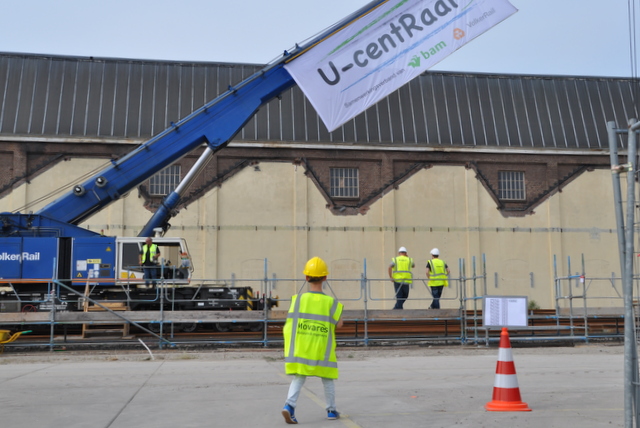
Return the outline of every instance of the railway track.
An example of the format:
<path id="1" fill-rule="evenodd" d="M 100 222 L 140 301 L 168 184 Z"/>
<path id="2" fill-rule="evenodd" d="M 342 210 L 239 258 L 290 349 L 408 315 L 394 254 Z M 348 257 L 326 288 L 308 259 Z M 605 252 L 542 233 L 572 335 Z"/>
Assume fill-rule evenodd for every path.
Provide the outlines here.
<path id="1" fill-rule="evenodd" d="M 344 326 L 336 331 L 336 338 L 340 343 L 370 342 L 388 343 L 410 341 L 441 341 L 454 342 L 482 340 L 499 337 L 499 329 L 485 330 L 477 313 L 470 312 L 463 318 L 457 310 L 443 317 L 401 318 L 380 317 L 363 319 L 345 317 Z M 160 333 L 159 324 L 141 324 L 146 327 L 154 326 L 154 333 L 173 343 L 180 344 L 200 343 L 235 344 L 259 343 L 262 347 L 269 344 L 277 345 L 281 343 L 284 318 L 275 320 L 238 323 L 229 321 L 206 323 L 195 323 L 183 332 L 184 323 L 165 323 Z M 556 316 L 556 312 L 542 310 L 529 315 L 529 327 L 509 329 L 510 337 L 515 340 L 526 339 L 599 338 L 622 338 L 624 334 L 624 318 L 618 314 L 600 314 L 586 317 L 578 316 L 566 317 Z M 159 339 L 150 332 L 132 326 L 126 337 L 105 336 L 85 338 L 81 335 L 82 325 L 67 324 L 55 326 L 52 342 L 50 325 L 46 325 L 30 334 L 21 337 L 6 348 L 44 345 L 57 346 L 92 344 L 137 343 L 139 339 L 152 342 Z M 18 332 L 26 326 L 4 326 Z M 397 316 L 397 311 L 391 314 Z"/>

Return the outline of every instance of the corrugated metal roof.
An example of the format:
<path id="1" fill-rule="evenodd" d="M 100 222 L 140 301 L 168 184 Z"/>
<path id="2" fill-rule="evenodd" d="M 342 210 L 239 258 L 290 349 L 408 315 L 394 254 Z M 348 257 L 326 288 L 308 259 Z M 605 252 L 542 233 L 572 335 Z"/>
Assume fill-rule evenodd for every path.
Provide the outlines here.
<path id="1" fill-rule="evenodd" d="M 372 143 L 413 145 L 591 149 L 608 147 L 606 128 L 607 120 L 626 125 L 628 118 L 639 117 L 634 95 L 638 88 L 638 80 L 621 78 L 465 74 L 428 71 L 330 134 L 300 89 L 296 87 L 266 105 L 243 129 L 235 140 Z M 147 138 L 156 134 L 260 69 L 259 65 L 87 58 L 0 53 L 0 134 L 46 137 L 86 137 Z"/>

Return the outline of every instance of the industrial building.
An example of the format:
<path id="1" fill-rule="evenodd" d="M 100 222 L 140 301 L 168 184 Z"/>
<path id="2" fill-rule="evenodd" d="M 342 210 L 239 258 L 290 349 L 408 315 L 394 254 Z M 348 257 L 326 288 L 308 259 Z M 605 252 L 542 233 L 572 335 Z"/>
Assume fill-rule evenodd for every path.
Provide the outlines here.
<path id="1" fill-rule="evenodd" d="M 621 306 L 620 268 L 608 144 L 607 121 L 624 128 L 629 118 L 637 118 L 637 79 L 578 76 L 530 76 L 427 72 L 335 131 L 329 133 L 302 92 L 296 86 L 258 112 L 228 146 L 217 152 L 179 207 L 167 234 L 186 238 L 195 267 L 194 278 L 247 281 L 264 279 L 300 280 L 305 261 L 316 255 L 328 261 L 331 281 L 349 283 L 341 297 L 347 306 L 357 306 L 360 279 L 364 276 L 372 281 L 372 308 L 391 309 L 394 291 L 385 271 L 400 245 L 406 247 L 416 263 L 414 286 L 406 309 L 426 309 L 425 265 L 432 247 L 437 247 L 450 268 L 454 285 L 464 278 L 482 276 L 479 294 L 526 296 L 544 309 L 558 305 L 558 287 L 587 287 L 591 306 Z M 0 211 L 33 212 L 90 174 L 122 156 L 258 70 L 262 65 L 96 58 L 0 53 Z M 136 236 L 166 194 L 173 189 L 198 158 L 198 151 L 186 156 L 80 225 L 108 235 Z M 279 284 L 276 292 L 284 299 L 295 293 L 295 285 Z M 442 307 L 458 308 L 457 296 L 450 292 Z M 626 140 L 617 141 L 623 155 Z"/>

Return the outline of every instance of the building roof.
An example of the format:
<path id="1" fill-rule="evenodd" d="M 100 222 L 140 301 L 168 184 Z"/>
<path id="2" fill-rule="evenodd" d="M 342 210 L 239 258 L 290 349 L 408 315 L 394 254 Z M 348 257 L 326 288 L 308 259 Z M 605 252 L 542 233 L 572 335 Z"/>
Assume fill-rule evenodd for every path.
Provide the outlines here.
<path id="1" fill-rule="evenodd" d="M 300 89 L 295 87 L 264 106 L 236 137 L 236 141 L 278 141 L 312 143 L 322 142 L 443 147 L 484 147 L 570 149 L 588 150 L 608 148 L 606 122 L 613 121 L 620 126 L 639 116 L 635 98 L 638 88 L 638 79 L 595 77 L 499 75 L 462 73 L 426 72 L 330 134 Z M 146 139 L 158 133 L 247 77 L 262 69 L 262 65 L 217 63 L 156 61 L 0 53 L 0 137 L 20 135 L 43 138 L 85 138 Z"/>

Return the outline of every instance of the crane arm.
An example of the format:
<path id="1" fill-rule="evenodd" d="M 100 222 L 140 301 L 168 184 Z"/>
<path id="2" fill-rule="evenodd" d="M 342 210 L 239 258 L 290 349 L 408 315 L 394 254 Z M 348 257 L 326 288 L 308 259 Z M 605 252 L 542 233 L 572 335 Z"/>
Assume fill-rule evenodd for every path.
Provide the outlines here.
<path id="1" fill-rule="evenodd" d="M 120 159 L 114 161 L 106 168 L 91 178 L 73 187 L 72 191 L 39 210 L 36 214 L 70 224 L 77 225 L 112 202 L 118 199 L 155 174 L 178 160 L 202 144 L 206 144 L 214 152 L 224 147 L 254 115 L 260 107 L 293 86 L 295 82 L 283 65 L 303 54 L 324 39 L 389 0 L 375 0 L 303 44 L 294 48 L 275 61 L 178 122 Z M 179 198 L 175 197 L 163 203 L 163 210 L 169 212 L 179 203 Z"/>

